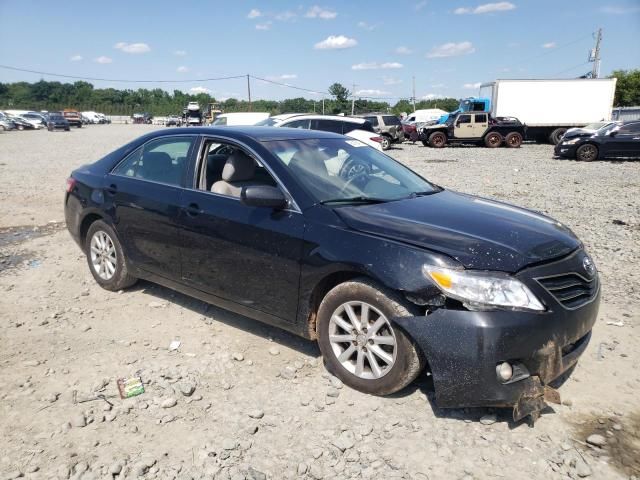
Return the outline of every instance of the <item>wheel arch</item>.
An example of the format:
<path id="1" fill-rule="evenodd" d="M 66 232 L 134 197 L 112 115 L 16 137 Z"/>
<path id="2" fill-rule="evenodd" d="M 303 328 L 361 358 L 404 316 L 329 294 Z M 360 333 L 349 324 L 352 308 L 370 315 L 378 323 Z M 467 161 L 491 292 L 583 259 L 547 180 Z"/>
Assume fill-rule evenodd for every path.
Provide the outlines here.
<path id="1" fill-rule="evenodd" d="M 84 216 L 81 222 L 80 226 L 79 233 L 81 244 L 84 247 L 86 240 L 86 236 L 90 226 L 98 220 L 105 220 L 104 216 L 94 211 L 92 211 Z"/>

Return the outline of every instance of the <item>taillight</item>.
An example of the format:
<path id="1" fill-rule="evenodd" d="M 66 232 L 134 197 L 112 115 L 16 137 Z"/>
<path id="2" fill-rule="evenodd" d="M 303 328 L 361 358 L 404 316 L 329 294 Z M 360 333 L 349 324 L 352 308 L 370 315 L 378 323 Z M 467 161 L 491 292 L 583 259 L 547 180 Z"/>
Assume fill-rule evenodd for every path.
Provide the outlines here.
<path id="1" fill-rule="evenodd" d="M 371 140 L 375 142 L 382 143 L 382 137 L 378 136 L 374 136 L 376 137 L 370 137 L 370 141 Z"/>
<path id="2" fill-rule="evenodd" d="M 66 192 L 69 193 L 73 191 L 76 185 L 76 181 L 73 177 L 69 177 L 66 181 Z"/>

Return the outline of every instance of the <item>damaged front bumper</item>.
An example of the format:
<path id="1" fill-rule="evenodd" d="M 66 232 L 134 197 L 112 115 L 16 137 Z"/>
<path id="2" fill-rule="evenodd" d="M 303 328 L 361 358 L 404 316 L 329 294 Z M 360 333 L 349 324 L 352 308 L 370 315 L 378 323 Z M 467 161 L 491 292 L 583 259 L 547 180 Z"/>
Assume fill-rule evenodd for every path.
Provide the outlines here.
<path id="1" fill-rule="evenodd" d="M 590 302 L 574 311 L 559 307 L 543 313 L 504 311 L 473 311 L 441 308 L 425 316 L 394 318 L 395 323 L 415 341 L 426 356 L 434 382 L 436 403 L 440 407 L 514 407 L 514 420 L 519 420 L 530 414 L 534 420 L 546 405 L 545 401 L 559 402 L 559 394 L 548 384 L 574 366 L 587 347 L 598 312 L 600 296 L 599 290 Z M 496 369 L 501 362 L 508 362 L 513 368 L 514 376 L 505 382 L 499 378 Z"/>

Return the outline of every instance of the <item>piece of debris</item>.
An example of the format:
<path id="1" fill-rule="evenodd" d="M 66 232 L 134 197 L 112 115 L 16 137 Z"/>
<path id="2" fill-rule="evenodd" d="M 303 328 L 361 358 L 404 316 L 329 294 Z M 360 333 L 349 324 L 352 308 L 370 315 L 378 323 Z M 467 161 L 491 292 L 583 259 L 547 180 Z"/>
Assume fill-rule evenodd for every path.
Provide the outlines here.
<path id="1" fill-rule="evenodd" d="M 609 321 L 608 320 L 607 325 L 617 326 L 618 327 L 622 327 L 625 325 L 623 321 Z"/>
<path id="2" fill-rule="evenodd" d="M 181 341 L 176 339 L 176 340 L 171 341 L 170 345 L 169 346 L 169 351 L 177 351 L 181 344 Z"/>
<path id="3" fill-rule="evenodd" d="M 607 442 L 605 437 L 599 434 L 591 434 L 586 440 L 587 443 L 598 447 L 603 447 Z"/>
<path id="4" fill-rule="evenodd" d="M 119 392 L 122 399 L 133 397 L 142 394 L 145 390 L 142 381 L 141 377 L 135 376 L 136 377 L 124 378 L 118 378 L 117 383 Z"/>

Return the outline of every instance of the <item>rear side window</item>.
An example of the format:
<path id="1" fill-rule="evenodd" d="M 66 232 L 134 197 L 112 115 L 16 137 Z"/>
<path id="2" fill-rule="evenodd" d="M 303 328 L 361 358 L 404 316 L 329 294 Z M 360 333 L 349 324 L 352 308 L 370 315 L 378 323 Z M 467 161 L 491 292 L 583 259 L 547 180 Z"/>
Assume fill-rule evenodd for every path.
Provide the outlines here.
<path id="1" fill-rule="evenodd" d="M 475 122 L 478 123 L 487 123 L 488 119 L 486 114 L 476 114 L 475 117 Z"/>
<path id="2" fill-rule="evenodd" d="M 363 118 L 365 119 L 365 120 L 371 123 L 374 127 L 377 126 L 378 126 L 379 122 L 378 121 L 378 117 L 376 116 L 368 116 Z"/>
<path id="3" fill-rule="evenodd" d="M 343 134 L 343 122 L 338 121 L 334 120 L 313 120 L 311 123 L 311 130 L 318 130 L 330 132 L 339 134 Z"/>
<path id="4" fill-rule="evenodd" d="M 304 120 L 296 120 L 282 125 L 283 127 L 290 128 L 309 129 L 310 121 L 311 120 L 305 119 L 307 120 L 302 119 Z"/>
<path id="5" fill-rule="evenodd" d="M 367 131 L 371 132 L 375 132 L 375 131 L 371 123 L 367 121 L 363 122 L 365 123 L 359 124 L 351 124 L 355 126 L 353 126 L 350 131 L 354 129 L 358 129 Z"/>
<path id="6" fill-rule="evenodd" d="M 182 137 L 159 139 L 148 143 L 140 147 L 130 154 L 113 170 L 112 174 L 141 179 L 174 186 L 180 186 L 186 169 L 188 155 L 196 137 Z"/>
<path id="7" fill-rule="evenodd" d="M 396 117 L 392 115 L 386 115 L 382 117 L 384 124 L 388 126 L 393 125 L 401 125 L 401 124 L 400 120 Z"/>

